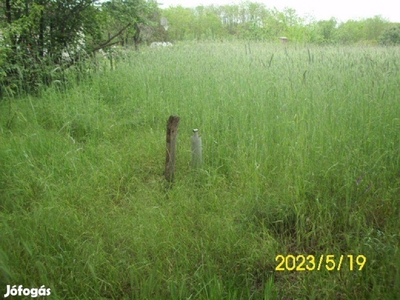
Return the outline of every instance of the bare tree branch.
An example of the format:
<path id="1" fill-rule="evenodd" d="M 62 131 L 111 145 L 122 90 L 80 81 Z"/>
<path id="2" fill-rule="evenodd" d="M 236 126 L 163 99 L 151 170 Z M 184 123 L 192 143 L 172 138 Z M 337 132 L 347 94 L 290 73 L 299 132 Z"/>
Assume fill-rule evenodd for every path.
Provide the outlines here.
<path id="1" fill-rule="evenodd" d="M 111 37 L 105 42 L 95 47 L 90 51 L 93 52 L 94 52 L 108 46 L 115 44 L 117 42 L 111 43 L 110 43 L 111 41 L 120 35 L 128 28 L 132 25 L 132 22 L 130 22 L 117 33 L 113 36 Z"/>

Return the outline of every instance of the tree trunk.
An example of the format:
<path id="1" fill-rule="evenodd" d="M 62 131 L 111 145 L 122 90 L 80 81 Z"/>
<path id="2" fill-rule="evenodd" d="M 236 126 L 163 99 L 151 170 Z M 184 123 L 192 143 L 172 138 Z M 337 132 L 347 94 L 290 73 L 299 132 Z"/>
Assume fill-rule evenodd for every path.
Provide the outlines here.
<path id="1" fill-rule="evenodd" d="M 135 34 L 133 38 L 134 39 L 134 43 L 135 51 L 138 51 L 139 49 L 140 33 L 140 29 L 137 23 L 134 24 Z"/>
<path id="2" fill-rule="evenodd" d="M 12 23 L 11 5 L 11 0 L 6 0 L 6 13 L 5 11 L 6 15 L 7 23 L 10 24 Z"/>

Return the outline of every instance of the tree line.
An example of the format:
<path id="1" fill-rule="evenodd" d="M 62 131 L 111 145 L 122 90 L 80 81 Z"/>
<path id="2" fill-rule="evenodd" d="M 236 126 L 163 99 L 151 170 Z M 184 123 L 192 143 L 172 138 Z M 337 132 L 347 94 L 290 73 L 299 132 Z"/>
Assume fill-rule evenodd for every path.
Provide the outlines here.
<path id="1" fill-rule="evenodd" d="M 267 8 L 264 4 L 253 2 L 219 6 L 212 5 L 189 8 L 178 6 L 160 9 L 156 0 L 111 0 L 99 2 L 95 0 L 4 0 L 0 5 L 0 97 L 18 95 L 24 93 L 36 93 L 43 87 L 55 83 L 66 84 L 66 72 L 72 69 L 72 73 L 80 75 L 93 66 L 91 62 L 97 50 L 106 50 L 115 45 L 134 45 L 137 51 L 140 43 L 149 43 L 153 41 L 173 42 L 188 40 L 232 40 L 277 41 L 278 37 L 286 36 L 290 41 L 301 43 L 330 44 L 379 44 L 390 45 L 400 44 L 400 24 L 391 23 L 379 16 L 362 20 L 351 20 L 341 23 L 334 19 L 319 21 L 299 17 L 295 10 L 287 8 L 282 11 Z"/>
<path id="2" fill-rule="evenodd" d="M 331 44 L 366 44 L 370 45 L 383 44 L 400 44 L 400 23 L 392 23 L 379 16 L 358 20 L 350 20 L 346 22 L 339 22 L 334 18 L 327 20 L 317 21 L 311 17 L 305 18 L 300 17 L 294 9 L 287 8 L 281 11 L 274 8 L 270 9 L 261 3 L 251 2 L 244 2 L 240 4 L 217 6 L 212 5 L 193 8 L 186 8 L 181 6 L 169 7 L 161 12 L 167 17 L 170 23 L 169 37 L 173 40 L 238 39 L 265 41 L 275 41 L 280 37 L 284 36 L 292 41 L 300 43 Z"/>

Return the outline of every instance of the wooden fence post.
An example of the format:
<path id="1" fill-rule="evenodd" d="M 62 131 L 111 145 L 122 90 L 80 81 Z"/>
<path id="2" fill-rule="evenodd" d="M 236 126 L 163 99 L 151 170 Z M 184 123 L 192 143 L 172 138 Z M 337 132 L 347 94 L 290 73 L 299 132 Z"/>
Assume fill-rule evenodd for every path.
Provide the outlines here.
<path id="1" fill-rule="evenodd" d="M 167 123 L 166 144 L 166 158 L 165 173 L 165 177 L 168 182 L 173 182 L 174 178 L 175 165 L 176 157 L 176 140 L 178 131 L 178 127 L 180 119 L 180 116 L 170 116 Z"/>

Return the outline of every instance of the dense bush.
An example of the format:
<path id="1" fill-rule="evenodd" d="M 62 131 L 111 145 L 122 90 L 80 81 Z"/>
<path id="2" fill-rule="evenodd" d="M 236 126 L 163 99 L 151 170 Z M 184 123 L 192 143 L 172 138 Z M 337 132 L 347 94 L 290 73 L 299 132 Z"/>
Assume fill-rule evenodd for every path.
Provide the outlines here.
<path id="1" fill-rule="evenodd" d="M 380 43 L 384 45 L 399 45 L 400 43 L 400 25 L 396 25 L 398 26 L 393 26 L 386 29 L 382 34 L 380 38 Z"/>

